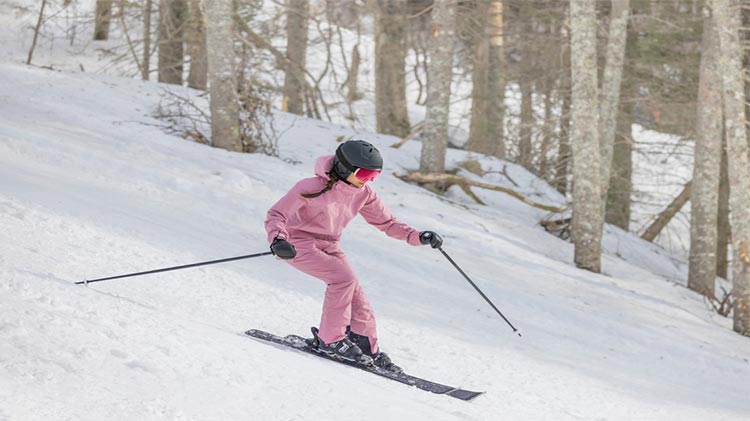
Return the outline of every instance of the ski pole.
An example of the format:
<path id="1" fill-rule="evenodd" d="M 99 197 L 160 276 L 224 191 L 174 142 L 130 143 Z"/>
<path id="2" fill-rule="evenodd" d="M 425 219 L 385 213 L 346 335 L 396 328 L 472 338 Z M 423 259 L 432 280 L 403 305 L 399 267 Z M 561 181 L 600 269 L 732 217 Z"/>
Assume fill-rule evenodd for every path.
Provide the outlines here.
<path id="1" fill-rule="evenodd" d="M 209 261 L 190 264 L 147 271 L 127 274 L 91 280 L 86 280 L 77 282 L 74 284 L 86 284 L 90 283 L 136 276 L 157 273 L 176 270 L 200 266 L 220 263 L 252 258 L 274 254 L 270 251 L 261 253 L 240 256 L 216 260 Z"/>
<path id="2" fill-rule="evenodd" d="M 442 248 L 443 247 L 438 247 L 438 249 L 446 258 L 464 277 L 474 288 L 490 305 L 503 319 L 513 330 L 521 338 L 521 334 L 518 330 L 500 311 L 494 304 L 480 289 L 470 278 L 453 260 Z"/>

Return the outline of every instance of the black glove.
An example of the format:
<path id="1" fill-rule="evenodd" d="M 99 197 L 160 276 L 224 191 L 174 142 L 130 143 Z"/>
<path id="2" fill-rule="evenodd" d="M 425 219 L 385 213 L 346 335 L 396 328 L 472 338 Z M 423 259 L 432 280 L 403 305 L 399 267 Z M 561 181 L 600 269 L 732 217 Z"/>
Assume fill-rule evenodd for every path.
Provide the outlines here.
<path id="1" fill-rule="evenodd" d="M 420 234 L 420 242 L 424 245 L 429 245 L 433 248 L 438 248 L 442 246 L 443 241 L 442 237 L 438 234 L 434 232 L 430 231 L 425 231 Z"/>
<path id="2" fill-rule="evenodd" d="M 296 250 L 294 246 L 290 243 L 284 239 L 276 237 L 273 241 L 270 247 L 272 253 L 282 259 L 293 259 L 296 255 Z"/>

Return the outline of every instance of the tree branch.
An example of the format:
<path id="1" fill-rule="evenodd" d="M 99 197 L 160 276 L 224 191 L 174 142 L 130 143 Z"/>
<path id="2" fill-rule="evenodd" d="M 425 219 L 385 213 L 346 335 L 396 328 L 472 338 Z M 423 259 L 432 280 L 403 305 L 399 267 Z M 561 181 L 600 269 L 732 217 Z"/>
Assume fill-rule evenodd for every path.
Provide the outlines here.
<path id="1" fill-rule="evenodd" d="M 641 236 L 641 238 L 649 242 L 653 241 L 685 204 L 690 198 L 692 180 L 684 186 L 682 190 L 668 206 L 658 215 L 656 219 L 644 232 Z"/>

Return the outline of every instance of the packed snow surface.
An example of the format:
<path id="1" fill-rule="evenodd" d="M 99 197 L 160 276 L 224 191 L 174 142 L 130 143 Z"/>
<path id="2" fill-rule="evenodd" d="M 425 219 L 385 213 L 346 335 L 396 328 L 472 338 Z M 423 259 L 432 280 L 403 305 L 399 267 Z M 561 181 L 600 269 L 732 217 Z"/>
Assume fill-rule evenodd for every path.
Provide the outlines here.
<path id="1" fill-rule="evenodd" d="M 280 157 L 226 152 L 165 134 L 152 117 L 163 88 L 154 83 L 89 74 L 71 74 L 3 62 L 0 66 L 0 395 L 0 420 L 88 419 L 386 420 L 610 419 L 741 420 L 750 416 L 750 348 L 748 340 L 731 331 L 731 321 L 712 313 L 700 297 L 685 288 L 685 263 L 613 227 L 606 230 L 602 275 L 574 268 L 572 245 L 545 232 L 537 223 L 546 214 L 501 193 L 475 190 L 488 206 L 477 205 L 458 188 L 442 197 L 393 176 L 417 168 L 420 144 L 412 141 L 399 150 L 388 147 L 396 139 L 362 132 L 355 135 L 375 143 L 385 155 L 386 170 L 373 186 L 397 217 L 419 229 L 435 230 L 445 237 L 444 247 L 523 334 L 519 339 L 439 252 L 390 239 L 357 217 L 341 241 L 375 310 L 383 349 L 411 374 L 487 393 L 469 403 L 425 392 L 300 353 L 281 350 L 240 335 L 250 327 L 277 333 L 306 334 L 318 321 L 325 284 L 269 257 L 78 286 L 80 280 L 267 251 L 263 222 L 268 208 L 300 178 L 311 176 L 314 159 L 335 149 L 337 136 L 355 136 L 351 129 L 278 112 Z M 474 155 L 490 173 L 482 180 L 515 189 L 539 202 L 561 206 L 565 199 L 516 165 Z M 449 150 L 448 163 L 452 168 L 468 156 L 464 151 Z M 499 173 L 504 165 L 517 187 Z"/>

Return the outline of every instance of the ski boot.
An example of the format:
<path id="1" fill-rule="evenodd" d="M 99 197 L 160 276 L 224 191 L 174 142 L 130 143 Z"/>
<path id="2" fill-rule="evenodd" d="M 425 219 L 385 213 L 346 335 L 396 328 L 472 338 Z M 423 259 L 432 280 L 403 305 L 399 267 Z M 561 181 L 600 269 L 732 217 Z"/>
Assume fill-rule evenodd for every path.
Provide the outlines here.
<path id="1" fill-rule="evenodd" d="M 403 373 L 403 369 L 397 365 L 392 362 L 389 356 L 385 353 L 380 351 L 372 355 L 374 365 L 381 368 L 394 373 L 399 374 Z"/>
<path id="2" fill-rule="evenodd" d="M 337 341 L 327 344 L 318 337 L 318 328 L 312 327 L 313 338 L 308 340 L 308 345 L 318 352 L 328 355 L 336 359 L 345 360 L 368 366 L 373 365 L 373 358 L 363 353 L 362 350 L 347 337 Z"/>
<path id="3" fill-rule="evenodd" d="M 369 338 L 365 336 L 357 334 L 351 331 L 348 326 L 346 332 L 350 341 L 360 348 L 365 355 L 371 357 L 375 366 L 394 373 L 402 373 L 403 369 L 392 362 L 387 354 L 383 352 L 372 353 Z"/>

